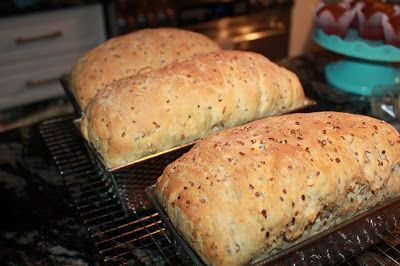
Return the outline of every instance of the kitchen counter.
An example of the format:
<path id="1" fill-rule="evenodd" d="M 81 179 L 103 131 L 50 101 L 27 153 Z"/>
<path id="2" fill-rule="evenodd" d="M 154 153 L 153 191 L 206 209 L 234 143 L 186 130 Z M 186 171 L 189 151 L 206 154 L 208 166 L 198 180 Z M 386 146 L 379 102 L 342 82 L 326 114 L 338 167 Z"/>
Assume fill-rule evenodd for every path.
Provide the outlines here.
<path id="1" fill-rule="evenodd" d="M 85 229 L 77 216 L 68 193 L 40 135 L 38 124 L 16 129 L 0 134 L 0 185 L 1 209 L 2 217 L 0 231 L 0 265 L 89 265 L 98 264 L 99 258 L 89 238 Z M 337 110 L 355 113 L 370 114 L 369 103 L 365 98 L 333 91 L 325 84 L 322 72 L 324 64 L 338 57 L 324 54 L 325 55 L 310 55 L 281 61 L 280 63 L 298 74 L 305 88 L 307 95 L 319 102 L 312 110 Z"/>
<path id="2" fill-rule="evenodd" d="M 50 156 L 47 151 L 39 133 L 38 126 L 34 125 L 5 132 L 0 134 L 0 211 L 2 215 L 0 233 L 0 265 L 95 265 L 97 260 L 95 251 L 84 228 L 76 216 L 74 209 L 70 202 L 69 196 L 64 188 L 61 177 L 58 173 Z"/>

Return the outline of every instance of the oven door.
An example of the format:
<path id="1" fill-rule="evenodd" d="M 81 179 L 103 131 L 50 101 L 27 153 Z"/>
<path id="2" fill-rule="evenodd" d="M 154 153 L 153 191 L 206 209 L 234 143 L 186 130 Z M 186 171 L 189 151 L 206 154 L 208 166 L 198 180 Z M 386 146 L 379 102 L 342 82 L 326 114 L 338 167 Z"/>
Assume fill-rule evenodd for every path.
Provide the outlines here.
<path id="1" fill-rule="evenodd" d="M 256 13 L 252 13 L 242 16 L 225 18 L 187 27 L 187 29 L 202 33 L 217 41 L 223 49 L 229 49 L 253 51 L 260 53 L 272 60 L 277 60 L 288 56 L 290 22 L 291 7 L 287 6 L 279 9 L 269 9 Z"/>

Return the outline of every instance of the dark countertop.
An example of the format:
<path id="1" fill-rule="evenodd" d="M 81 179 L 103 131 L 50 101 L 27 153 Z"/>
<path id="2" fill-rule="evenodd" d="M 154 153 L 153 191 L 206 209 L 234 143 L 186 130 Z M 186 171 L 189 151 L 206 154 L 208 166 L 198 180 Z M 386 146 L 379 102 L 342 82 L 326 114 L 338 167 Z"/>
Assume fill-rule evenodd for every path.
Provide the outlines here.
<path id="1" fill-rule="evenodd" d="M 1 199 L 0 210 L 2 214 L 0 233 L 0 265 L 95 265 L 99 259 L 83 225 L 76 215 L 67 191 L 40 134 L 38 124 L 1 133 L 0 134 L 0 195 Z M 323 67 L 326 63 L 335 59 L 332 55 L 310 55 L 281 61 L 280 63 L 297 73 L 300 77 L 308 95 L 319 102 L 311 110 L 337 110 L 355 113 L 370 114 L 369 104 L 365 98 L 333 91 L 325 84 L 322 72 Z M 324 98 L 330 101 L 320 100 Z"/>
<path id="2" fill-rule="evenodd" d="M 51 158 L 47 151 L 39 133 L 38 125 L 17 129 L 0 134 L 0 211 L 2 215 L 0 231 L 0 265 L 91 265 L 96 264 L 96 253 L 88 237 L 85 229 L 77 218 L 75 212 L 61 178 L 57 171 Z"/>

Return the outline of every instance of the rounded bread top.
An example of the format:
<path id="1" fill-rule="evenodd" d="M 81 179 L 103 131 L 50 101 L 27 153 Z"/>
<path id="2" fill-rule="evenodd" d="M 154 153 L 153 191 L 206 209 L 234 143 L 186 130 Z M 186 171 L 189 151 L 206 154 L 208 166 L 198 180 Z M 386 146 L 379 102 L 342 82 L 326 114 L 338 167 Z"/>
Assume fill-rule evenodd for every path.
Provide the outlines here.
<path id="1" fill-rule="evenodd" d="M 190 31 L 172 28 L 159 28 L 157 29 L 145 29 L 121 36 L 113 38 L 94 48 L 87 53 L 76 62 L 72 70 L 71 79 L 71 86 L 77 101 L 80 106 L 84 110 L 90 99 L 98 92 L 113 82 L 122 78 L 134 75 L 138 73 L 160 68 L 170 63 L 175 60 L 185 59 L 195 54 L 221 50 L 216 43 L 204 35 Z"/>

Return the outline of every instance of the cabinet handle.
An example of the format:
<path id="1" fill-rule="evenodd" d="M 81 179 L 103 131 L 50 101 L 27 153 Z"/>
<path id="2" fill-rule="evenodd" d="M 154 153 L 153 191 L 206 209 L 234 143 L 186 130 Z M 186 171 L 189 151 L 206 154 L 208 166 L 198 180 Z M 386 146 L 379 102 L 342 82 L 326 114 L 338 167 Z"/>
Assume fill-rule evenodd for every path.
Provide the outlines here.
<path id="1" fill-rule="evenodd" d="M 27 80 L 25 84 L 28 89 L 32 89 L 39 86 L 54 82 L 58 81 L 64 74 L 59 76 L 47 78 L 39 80 Z"/>
<path id="2" fill-rule="evenodd" d="M 27 44 L 33 42 L 50 39 L 62 37 L 63 36 L 63 32 L 59 30 L 49 33 L 36 36 L 28 37 L 18 37 L 15 39 L 15 43 L 18 45 L 22 45 Z"/>

